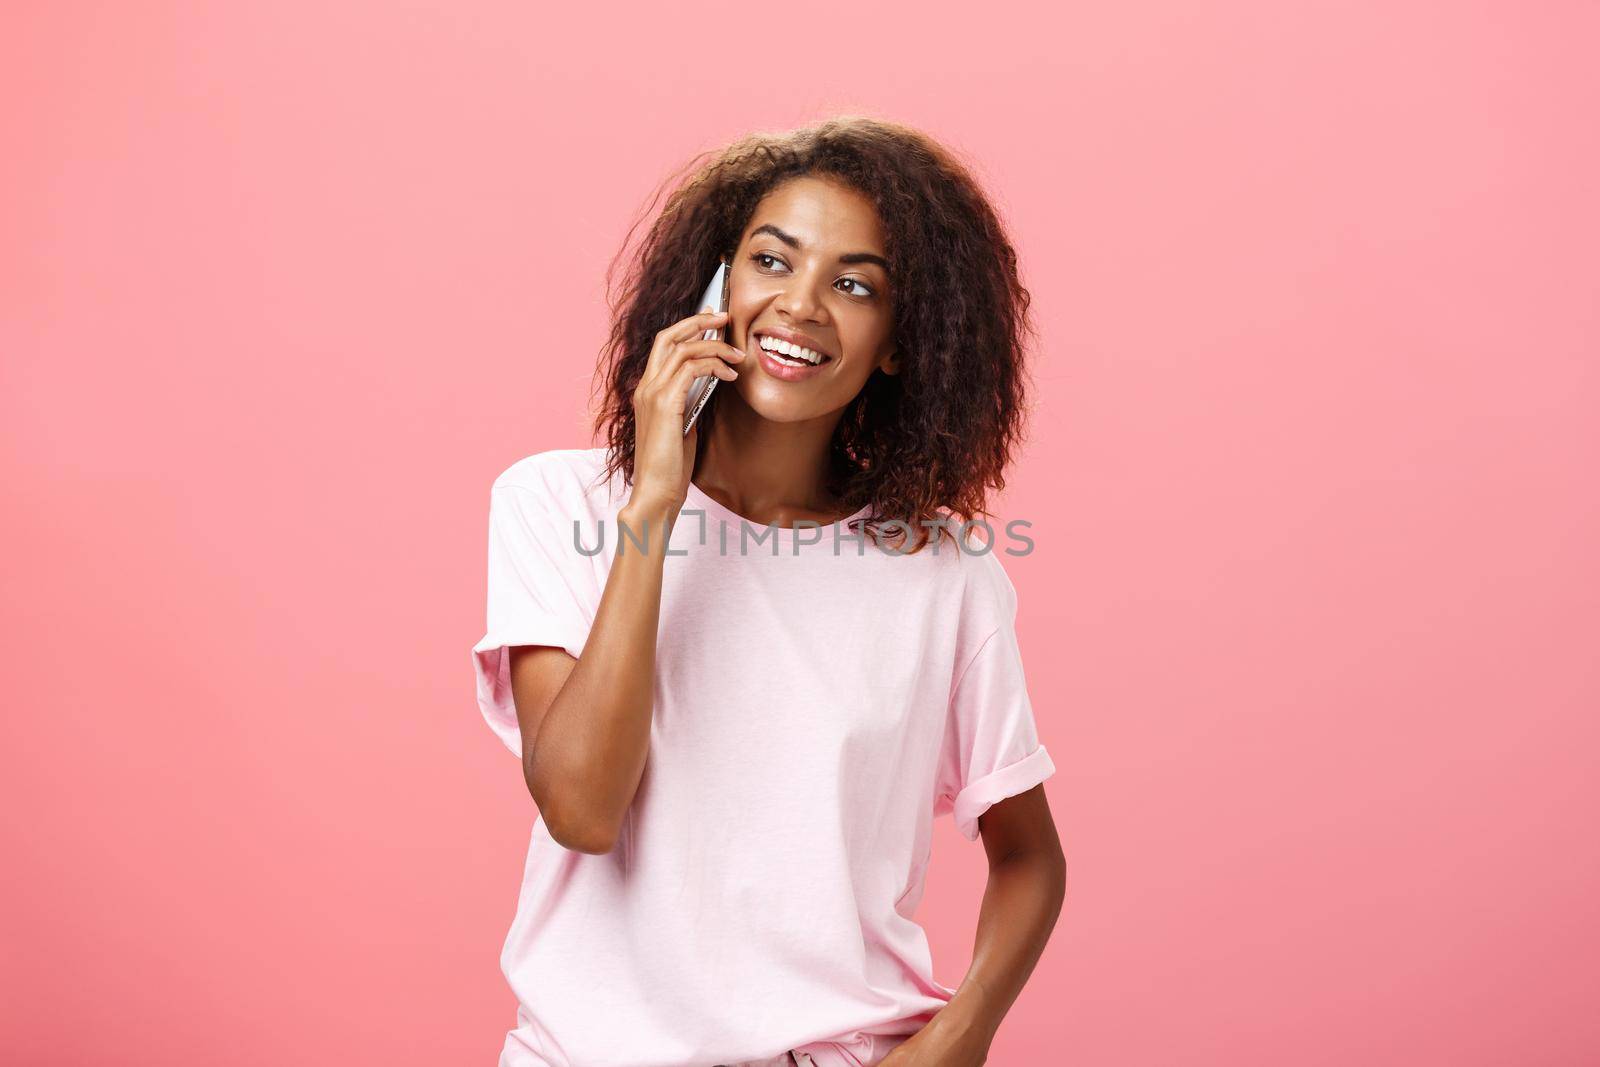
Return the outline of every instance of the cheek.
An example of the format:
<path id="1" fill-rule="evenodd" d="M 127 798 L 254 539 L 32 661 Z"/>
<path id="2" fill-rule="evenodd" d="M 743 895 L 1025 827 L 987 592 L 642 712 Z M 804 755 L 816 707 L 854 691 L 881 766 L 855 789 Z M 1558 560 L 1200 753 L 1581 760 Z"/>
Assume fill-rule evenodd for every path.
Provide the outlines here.
<path id="1" fill-rule="evenodd" d="M 729 317 L 725 331 L 725 336 L 730 343 L 742 347 L 746 339 L 748 329 L 754 319 L 754 309 L 741 302 L 736 296 L 730 296 Z"/>
<path id="2" fill-rule="evenodd" d="M 851 323 L 846 332 L 842 332 L 840 338 L 843 349 L 854 363 L 874 364 L 879 354 L 887 346 L 889 338 L 889 325 L 881 316 L 875 316 L 868 320 Z"/>
<path id="3" fill-rule="evenodd" d="M 742 333 L 757 317 L 770 297 L 761 291 L 758 284 L 754 285 L 748 280 L 736 275 L 731 283 L 729 299 L 730 324 Z"/>

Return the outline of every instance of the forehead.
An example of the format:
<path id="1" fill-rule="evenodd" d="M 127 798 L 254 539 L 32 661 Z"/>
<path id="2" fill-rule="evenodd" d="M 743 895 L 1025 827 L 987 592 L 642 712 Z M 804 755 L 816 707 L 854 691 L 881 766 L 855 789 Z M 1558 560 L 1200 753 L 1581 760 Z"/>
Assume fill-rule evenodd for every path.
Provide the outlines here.
<path id="1" fill-rule="evenodd" d="M 857 190 L 839 181 L 806 174 L 790 180 L 773 189 L 759 202 L 746 227 L 744 238 L 748 239 L 750 231 L 764 223 L 772 223 L 800 240 L 807 252 L 883 252 L 884 236 L 881 222 L 870 200 Z"/>

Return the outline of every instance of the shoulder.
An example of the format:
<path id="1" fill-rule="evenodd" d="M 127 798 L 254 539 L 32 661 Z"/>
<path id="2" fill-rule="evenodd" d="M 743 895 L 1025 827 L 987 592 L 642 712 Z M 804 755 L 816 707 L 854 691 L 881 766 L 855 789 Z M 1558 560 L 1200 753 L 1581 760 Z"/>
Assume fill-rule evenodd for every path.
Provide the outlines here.
<path id="1" fill-rule="evenodd" d="M 957 552 L 962 589 L 962 615 L 978 628 L 990 628 L 1015 619 L 1018 603 L 1016 588 L 1000 557 L 1003 553 L 1003 542 L 999 539 L 986 543 L 970 530 L 962 546 Z"/>
<path id="2" fill-rule="evenodd" d="M 491 486 L 494 491 L 508 489 L 532 492 L 551 501 L 576 503 L 582 501 L 603 505 L 621 478 L 619 474 L 609 481 L 605 477 L 606 449 L 599 447 L 590 449 L 570 448 L 551 449 L 532 454 L 514 462 L 495 478 Z"/>

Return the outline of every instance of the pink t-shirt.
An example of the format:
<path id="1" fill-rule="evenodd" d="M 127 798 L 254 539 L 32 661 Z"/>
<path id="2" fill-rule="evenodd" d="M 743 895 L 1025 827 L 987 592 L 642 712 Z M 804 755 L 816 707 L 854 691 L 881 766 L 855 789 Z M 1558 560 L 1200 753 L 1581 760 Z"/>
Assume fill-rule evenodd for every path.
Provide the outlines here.
<path id="1" fill-rule="evenodd" d="M 875 1065 L 949 1000 L 955 991 L 934 980 L 926 934 L 912 917 L 923 892 L 935 816 L 949 813 L 969 840 L 988 806 L 1043 782 L 1055 769 L 1037 735 L 1015 631 L 1016 593 L 997 557 L 1008 542 L 962 548 L 950 540 L 899 556 L 858 538 L 848 523 L 794 530 L 750 524 L 691 484 L 665 559 L 648 761 L 614 850 L 598 856 L 562 849 L 535 818 L 517 910 L 501 956 L 502 969 L 519 1002 L 516 1026 L 505 1039 L 499 1067 L 706 1067 L 807 1050 L 820 1067 Z M 472 650 L 481 712 L 507 748 L 522 754 L 506 647 L 541 643 L 581 655 L 617 548 L 616 514 L 626 499 L 620 476 L 602 481 L 604 451 L 598 448 L 549 450 L 520 460 L 495 479 L 489 499 L 487 632 Z"/>

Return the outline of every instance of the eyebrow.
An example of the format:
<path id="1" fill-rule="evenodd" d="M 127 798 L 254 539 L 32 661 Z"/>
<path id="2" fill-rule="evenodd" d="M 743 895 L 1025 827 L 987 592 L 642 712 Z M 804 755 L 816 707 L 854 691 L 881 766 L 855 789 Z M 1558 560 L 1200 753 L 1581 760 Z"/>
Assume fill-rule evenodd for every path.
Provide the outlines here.
<path id="1" fill-rule="evenodd" d="M 882 267 L 886 272 L 890 270 L 889 262 L 883 257 L 869 252 L 843 253 L 839 258 L 839 262 L 845 264 L 873 263 Z M 800 250 L 802 246 L 798 239 L 772 224 L 762 224 L 752 231 L 751 237 L 764 233 L 771 234 L 795 250 Z"/>

